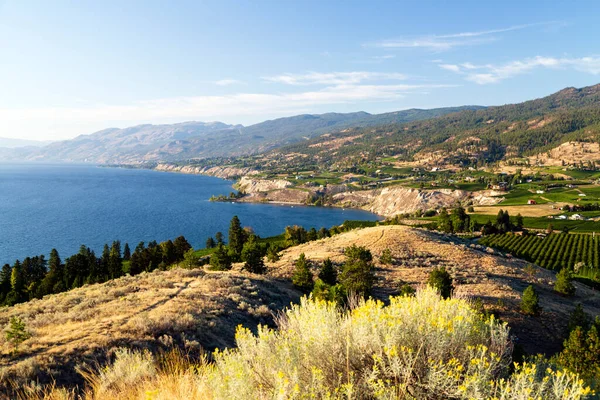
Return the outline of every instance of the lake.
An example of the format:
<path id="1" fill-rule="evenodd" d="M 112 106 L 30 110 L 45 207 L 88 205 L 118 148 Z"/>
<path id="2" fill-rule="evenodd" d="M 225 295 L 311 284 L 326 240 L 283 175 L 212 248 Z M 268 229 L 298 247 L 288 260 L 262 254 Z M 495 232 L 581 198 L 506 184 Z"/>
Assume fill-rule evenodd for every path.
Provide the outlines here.
<path id="1" fill-rule="evenodd" d="M 105 243 L 120 240 L 122 244 L 128 242 L 132 250 L 141 241 L 165 241 L 183 234 L 195 248 L 203 248 L 207 238 L 222 230 L 226 237 L 230 219 L 236 214 L 244 226 L 251 226 L 257 234 L 264 237 L 282 233 L 286 226 L 297 224 L 306 228 L 339 225 L 345 220 L 377 220 L 378 216 L 364 211 L 334 208 L 219 202 L 208 201 L 211 195 L 230 194 L 232 182 L 218 178 L 143 170 L 107 168 L 85 165 L 0 164 L 0 265 L 29 256 L 49 253 L 55 247 L 63 259 L 77 252 L 82 243 L 99 253 Z"/>

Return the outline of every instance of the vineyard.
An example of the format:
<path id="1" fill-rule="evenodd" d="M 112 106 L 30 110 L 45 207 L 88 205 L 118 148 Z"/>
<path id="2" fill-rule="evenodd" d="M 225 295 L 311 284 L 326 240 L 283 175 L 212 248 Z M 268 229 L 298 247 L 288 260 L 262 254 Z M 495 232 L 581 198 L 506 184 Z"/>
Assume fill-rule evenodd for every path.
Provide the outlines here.
<path id="1" fill-rule="evenodd" d="M 510 234 L 496 234 L 483 237 L 478 243 L 487 246 L 492 247 L 534 263 L 544 268 L 557 271 L 565 267 L 575 270 L 577 275 L 597 279 L 600 275 L 600 242 L 598 237 L 584 234 L 551 234 L 545 237 L 539 237 L 535 235 L 518 235 Z"/>

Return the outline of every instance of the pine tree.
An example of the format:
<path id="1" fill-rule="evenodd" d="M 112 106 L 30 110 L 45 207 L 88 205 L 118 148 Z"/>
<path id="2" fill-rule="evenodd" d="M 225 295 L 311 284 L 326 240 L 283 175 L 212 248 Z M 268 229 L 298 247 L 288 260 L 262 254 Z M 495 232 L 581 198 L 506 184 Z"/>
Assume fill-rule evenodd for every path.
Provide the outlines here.
<path id="1" fill-rule="evenodd" d="M 337 281 L 337 272 L 330 258 L 324 259 L 324 261 L 319 272 L 318 277 L 321 281 L 328 285 L 335 285 Z"/>
<path id="2" fill-rule="evenodd" d="M 216 244 L 215 240 L 211 237 L 209 237 L 206 242 L 206 248 L 209 249 L 213 248 L 217 245 Z"/>
<path id="3" fill-rule="evenodd" d="M 13 316 L 10 320 L 10 326 L 6 333 L 6 340 L 12 343 L 14 347 L 13 354 L 18 352 L 18 348 L 20 344 L 31 337 L 31 335 L 26 329 L 25 323 L 18 316 Z"/>
<path id="4" fill-rule="evenodd" d="M 215 235 L 216 244 L 218 245 L 222 245 L 224 244 L 223 233 L 219 231 Z"/>
<path id="5" fill-rule="evenodd" d="M 193 248 L 185 238 L 184 236 L 180 236 L 176 238 L 174 242 L 175 258 L 174 262 L 180 261 L 183 260 L 185 253 L 189 250 Z"/>
<path id="6" fill-rule="evenodd" d="M 309 293 L 312 289 L 314 284 L 313 281 L 313 276 L 310 270 L 309 263 L 306 259 L 305 254 L 301 253 L 299 257 L 295 262 L 295 269 L 292 277 L 292 281 L 293 285 L 305 293 Z"/>
<path id="7" fill-rule="evenodd" d="M 279 252 L 279 248 L 276 244 L 272 243 L 268 247 L 266 255 L 268 261 L 271 262 L 275 262 L 279 260 L 280 258 Z"/>
<path id="8" fill-rule="evenodd" d="M 573 331 L 578 326 L 582 328 L 587 331 L 591 325 L 591 319 L 589 315 L 585 313 L 581 304 L 582 303 L 577 303 L 577 304 L 574 310 L 571 314 L 569 319 L 568 328 L 568 332 Z"/>
<path id="9" fill-rule="evenodd" d="M 313 227 L 308 231 L 307 236 L 307 241 L 313 241 L 318 239 L 318 234 L 315 228 Z"/>
<path id="10" fill-rule="evenodd" d="M 242 252 L 244 241 L 244 234 L 239 218 L 235 215 L 231 220 L 228 235 L 228 246 L 231 251 L 231 255 L 233 255 L 235 261 L 239 260 Z"/>
<path id="11" fill-rule="evenodd" d="M 131 251 L 128 243 L 125 243 L 123 253 L 123 260 L 128 261 L 130 260 L 131 256 Z"/>
<path id="12" fill-rule="evenodd" d="M 452 279 L 450 275 L 444 267 L 432 269 L 427 282 L 428 285 L 438 291 L 439 294 L 445 299 L 450 298 L 454 288 Z"/>
<path id="13" fill-rule="evenodd" d="M 162 250 L 162 262 L 166 265 L 170 265 L 176 262 L 177 260 L 176 251 L 174 243 L 170 240 L 167 241 L 162 243 L 161 242 Z"/>
<path id="14" fill-rule="evenodd" d="M 221 244 L 219 244 L 215 252 L 211 254 L 210 261 L 211 269 L 216 270 L 227 270 L 231 269 L 231 260 L 228 254 L 227 248 Z"/>
<path id="15" fill-rule="evenodd" d="M 452 223 L 448 214 L 447 210 L 443 207 L 439 214 L 438 219 L 438 229 L 443 232 L 448 233 L 452 233 L 453 229 Z"/>
<path id="16" fill-rule="evenodd" d="M 5 264 L 0 271 L 0 306 L 4 302 L 7 296 L 11 289 L 11 276 L 12 270 L 9 264 Z"/>
<path id="17" fill-rule="evenodd" d="M 370 251 L 363 247 L 353 245 L 345 250 L 346 260 L 343 266 L 339 279 L 346 292 L 360 294 L 367 297 L 371 292 L 375 277 L 373 272 L 372 257 Z"/>
<path id="18" fill-rule="evenodd" d="M 241 254 L 241 259 L 245 262 L 244 269 L 252 273 L 261 274 L 265 272 L 265 267 L 263 259 L 264 254 L 263 250 L 261 246 L 257 241 L 255 236 L 251 235 L 247 242 L 243 246 Z"/>
<path id="19" fill-rule="evenodd" d="M 556 281 L 554 287 L 554 289 L 556 292 L 565 296 L 572 296 L 575 292 L 575 288 L 572 282 L 572 275 L 569 269 L 563 267 L 556 276 Z"/>
<path id="20" fill-rule="evenodd" d="M 521 309 L 525 314 L 532 315 L 537 315 L 541 309 L 539 305 L 539 298 L 537 293 L 532 285 L 529 285 L 524 291 L 522 296 L 521 305 Z"/>

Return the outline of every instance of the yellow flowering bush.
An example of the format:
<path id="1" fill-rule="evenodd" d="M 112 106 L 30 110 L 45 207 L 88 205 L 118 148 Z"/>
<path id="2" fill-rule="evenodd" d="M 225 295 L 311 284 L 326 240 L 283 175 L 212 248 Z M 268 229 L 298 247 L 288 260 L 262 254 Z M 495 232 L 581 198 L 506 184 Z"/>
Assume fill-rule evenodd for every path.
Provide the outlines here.
<path id="1" fill-rule="evenodd" d="M 423 289 L 413 297 L 391 297 L 389 306 L 374 300 L 363 301 L 351 310 L 341 310 L 332 303 L 304 298 L 299 305 L 294 305 L 279 318 L 277 331 L 260 325 L 256 335 L 241 326 L 236 332 L 237 348 L 214 353 L 214 362 L 195 365 L 176 362 L 154 369 L 148 364 L 148 353 L 143 353 L 139 358 L 128 352 L 118 353 L 116 363 L 91 379 L 86 398 L 143 399 L 151 400 L 190 399 L 234 400 L 239 399 L 416 399 L 577 400 L 586 398 L 591 392 L 575 374 L 548 367 L 542 359 L 515 366 L 513 374 L 509 373 L 512 349 L 508 327 L 491 317 L 485 319 L 464 299 L 442 299 L 433 289 Z M 137 368 L 127 368 L 128 360 Z M 118 381 L 118 375 L 123 377 L 122 385 Z"/>

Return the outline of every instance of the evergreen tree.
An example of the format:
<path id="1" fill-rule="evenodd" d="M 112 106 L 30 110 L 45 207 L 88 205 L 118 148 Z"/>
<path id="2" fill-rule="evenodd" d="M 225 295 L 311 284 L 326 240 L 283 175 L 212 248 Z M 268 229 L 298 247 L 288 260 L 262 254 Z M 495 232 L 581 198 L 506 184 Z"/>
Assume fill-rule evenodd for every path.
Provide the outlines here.
<path id="1" fill-rule="evenodd" d="M 438 219 L 438 229 L 443 232 L 448 233 L 452 233 L 453 231 L 453 226 L 447 211 L 445 208 L 442 208 L 439 214 Z"/>
<path id="2" fill-rule="evenodd" d="M 592 326 L 587 332 L 581 327 L 577 326 L 570 334 L 568 338 L 563 344 L 564 348 L 557 358 L 558 364 L 573 372 L 577 373 L 583 378 L 589 380 L 598 382 L 600 378 L 600 339 L 596 326 Z"/>
<path id="3" fill-rule="evenodd" d="M 118 272 L 113 269 L 114 265 L 111 264 L 110 255 L 110 249 L 108 245 L 109 244 L 105 244 L 102 253 L 99 268 L 99 275 L 103 275 L 105 274 L 112 279 L 114 279 L 120 276 Z"/>
<path id="4" fill-rule="evenodd" d="M 167 265 L 171 265 L 177 261 L 176 251 L 174 243 L 170 240 L 167 241 L 162 243 L 161 242 L 162 250 L 162 262 Z M 185 258 L 185 255 L 187 252 L 184 255 Z"/>
<path id="5" fill-rule="evenodd" d="M 241 254 L 241 259 L 245 262 L 244 269 L 252 273 L 260 274 L 265 272 L 265 267 L 263 259 L 264 254 L 263 250 L 261 246 L 257 241 L 255 236 L 251 235 L 247 242 L 244 245 Z"/>
<path id="6" fill-rule="evenodd" d="M 14 347 L 13 354 L 17 353 L 19 345 L 23 342 L 31 337 L 31 335 L 26 329 L 25 324 L 20 317 L 12 316 L 9 323 L 10 325 L 9 329 L 6 332 L 6 340 L 12 343 Z"/>
<path id="7" fill-rule="evenodd" d="M 5 264 L 0 271 L 0 305 L 4 302 L 7 296 L 11 289 L 11 276 L 12 270 L 9 264 Z"/>
<path id="8" fill-rule="evenodd" d="M 57 293 L 65 289 L 62 285 L 58 285 L 58 283 L 63 281 L 64 276 L 63 266 L 59 255 L 57 250 L 53 248 L 50 253 L 50 257 L 48 263 L 48 271 L 45 276 L 40 286 L 40 295 L 43 296 L 48 294 Z"/>
<path id="9" fill-rule="evenodd" d="M 220 231 L 215 234 L 215 238 L 217 246 L 219 245 L 223 245 L 224 243 L 223 235 Z"/>
<path id="10" fill-rule="evenodd" d="M 556 281 L 554 287 L 554 289 L 556 292 L 565 296 L 572 296 L 575 292 L 575 288 L 572 282 L 572 276 L 571 271 L 567 268 L 562 268 L 556 276 Z"/>
<path id="11" fill-rule="evenodd" d="M 241 252 L 243 248 L 244 240 L 244 233 L 239 219 L 236 215 L 231 220 L 228 235 L 228 246 L 231 251 L 230 253 L 233 257 L 234 261 L 239 260 L 241 256 Z"/>
<path id="12" fill-rule="evenodd" d="M 211 254 L 210 261 L 211 269 L 216 270 L 227 270 L 231 269 L 231 260 L 228 254 L 227 248 L 221 244 L 219 244 L 216 249 L 214 253 Z"/>
<path id="13" fill-rule="evenodd" d="M 432 270 L 429 275 L 427 283 L 428 285 L 438 291 L 442 298 L 447 299 L 451 297 L 453 289 L 453 281 L 450 275 L 446 270 L 445 267 L 440 267 Z"/>
<path id="14" fill-rule="evenodd" d="M 328 285 L 332 286 L 336 284 L 337 280 L 337 272 L 330 258 L 324 259 L 324 261 L 319 272 L 318 277 L 321 281 Z"/>
<path id="15" fill-rule="evenodd" d="M 313 241 L 318 239 L 318 234 L 315 228 L 313 227 L 308 231 L 307 236 L 307 241 Z"/>
<path id="16" fill-rule="evenodd" d="M 323 227 L 322 228 L 321 227 L 317 233 L 317 238 L 320 239 L 326 238 L 330 236 L 329 230 L 327 228 Z"/>
<path id="17" fill-rule="evenodd" d="M 271 243 L 268 248 L 267 251 L 266 256 L 268 261 L 271 262 L 275 262 L 279 260 L 280 258 L 279 252 L 279 248 L 275 243 Z"/>
<path id="18" fill-rule="evenodd" d="M 180 236 L 175 239 L 174 243 L 175 255 L 175 260 L 173 261 L 178 261 L 183 260 L 185 253 L 191 249 L 193 248 L 185 238 L 184 236 Z"/>
<path id="19" fill-rule="evenodd" d="M 200 256 L 196 254 L 196 253 L 192 248 L 185 253 L 184 258 L 182 262 L 182 267 L 188 269 L 192 269 L 198 267 L 200 264 Z"/>
<path id="20" fill-rule="evenodd" d="M 591 319 L 589 315 L 585 313 L 581 304 L 582 303 L 577 303 L 577 304 L 574 310 L 571 314 L 569 319 L 568 328 L 568 332 L 572 332 L 576 327 L 580 327 L 586 331 L 590 328 L 591 324 Z"/>
<path id="21" fill-rule="evenodd" d="M 523 217 L 519 212 L 516 217 L 516 228 L 520 230 L 522 230 L 524 225 Z"/>
<path id="22" fill-rule="evenodd" d="M 206 242 L 206 248 L 209 249 L 213 248 L 217 245 L 216 244 L 215 240 L 211 237 L 209 237 Z"/>
<path id="23" fill-rule="evenodd" d="M 409 284 L 405 282 L 401 282 L 399 286 L 399 295 L 404 297 L 407 296 L 414 296 L 416 292 L 416 290 Z"/>
<path id="24" fill-rule="evenodd" d="M 313 276 L 310 270 L 309 262 L 306 258 L 304 253 L 301 253 L 299 257 L 295 262 L 295 268 L 294 272 L 292 276 L 292 281 L 293 285 L 305 293 L 309 293 L 312 289 L 314 284 L 313 281 Z"/>
<path id="25" fill-rule="evenodd" d="M 123 253 L 123 260 L 128 261 L 130 260 L 131 256 L 131 251 L 128 243 L 125 243 Z"/>
<path id="26" fill-rule="evenodd" d="M 25 283 L 23 277 L 23 272 L 21 264 L 19 260 L 16 260 L 12 268 L 11 273 L 11 290 L 7 297 L 7 305 L 13 305 L 21 302 L 26 300 L 25 295 Z"/>
<path id="27" fill-rule="evenodd" d="M 532 285 L 529 285 L 523 293 L 521 303 L 521 309 L 525 314 L 532 315 L 537 315 L 541 309 L 539 305 L 539 298 L 537 293 Z"/>
<path id="28" fill-rule="evenodd" d="M 307 242 L 307 236 L 308 236 L 307 232 L 304 228 L 300 226 L 295 225 L 293 226 L 288 226 L 285 228 L 284 237 L 286 245 L 293 246 Z"/>
<path id="29" fill-rule="evenodd" d="M 372 261 L 372 256 L 369 250 L 363 247 L 353 245 L 345 250 L 346 260 L 343 266 L 339 279 L 346 292 L 360 294 L 367 297 L 371 292 L 374 281 L 374 277 Z"/>

